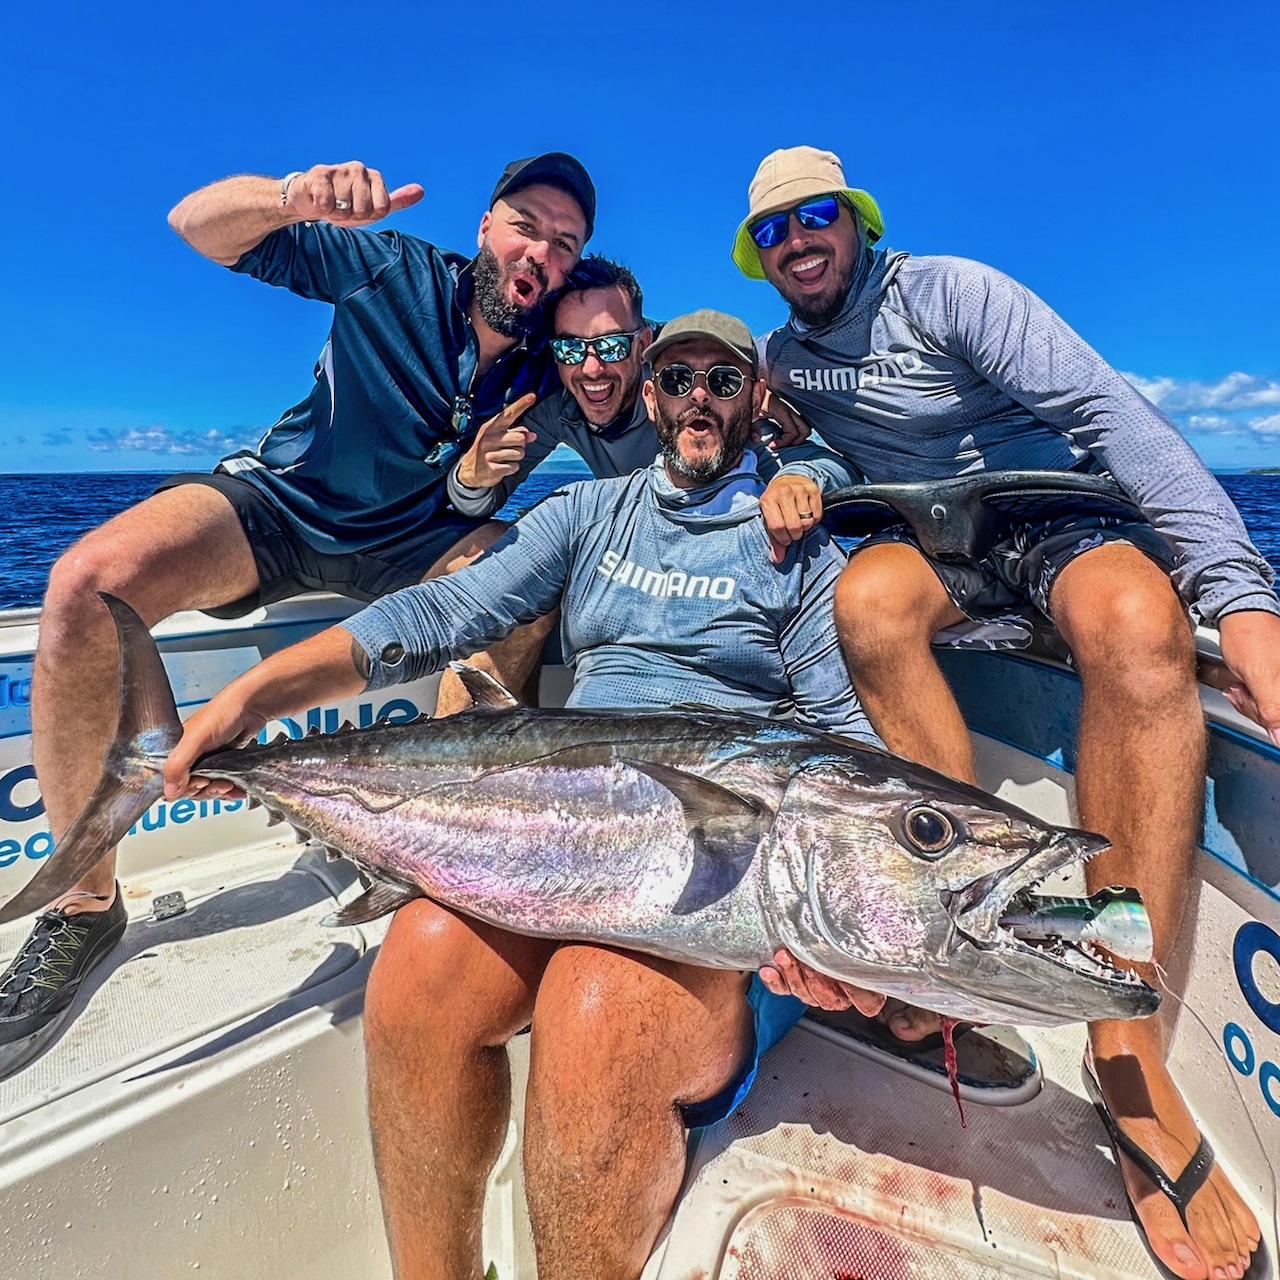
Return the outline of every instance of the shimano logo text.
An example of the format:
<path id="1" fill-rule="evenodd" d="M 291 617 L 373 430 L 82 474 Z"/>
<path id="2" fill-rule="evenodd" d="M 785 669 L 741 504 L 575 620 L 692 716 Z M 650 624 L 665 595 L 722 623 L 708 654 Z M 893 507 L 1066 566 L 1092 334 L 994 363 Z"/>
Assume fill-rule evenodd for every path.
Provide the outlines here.
<path id="1" fill-rule="evenodd" d="M 735 579 L 727 576 L 692 575 L 676 570 L 661 572 L 649 569 L 623 558 L 615 551 L 605 551 L 596 571 L 614 582 L 656 597 L 707 598 L 726 600 L 732 597 L 736 584 Z"/>
<path id="2" fill-rule="evenodd" d="M 856 390 L 877 384 L 905 374 L 916 373 L 925 367 L 917 351 L 908 350 L 877 358 L 861 365 L 817 368 L 794 368 L 789 371 L 789 380 L 794 388 L 804 391 L 826 390 L 831 391 Z"/>

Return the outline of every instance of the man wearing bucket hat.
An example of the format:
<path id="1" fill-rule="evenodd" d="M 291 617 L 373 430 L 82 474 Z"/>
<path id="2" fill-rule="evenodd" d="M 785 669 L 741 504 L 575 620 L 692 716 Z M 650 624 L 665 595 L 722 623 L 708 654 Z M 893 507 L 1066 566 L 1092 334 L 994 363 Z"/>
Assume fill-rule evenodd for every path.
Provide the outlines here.
<path id="1" fill-rule="evenodd" d="M 372 231 L 369 225 L 423 198 L 416 183 L 389 192 L 380 172 L 357 162 L 317 166 L 278 178 L 240 174 L 188 194 L 169 215 L 172 226 L 198 251 L 225 267 L 333 306 L 331 329 L 304 399 L 285 412 L 257 446 L 225 457 L 213 473 L 171 475 L 154 495 L 90 533 L 57 560 L 44 602 L 32 689 L 33 755 L 53 834 L 59 840 L 92 789 L 116 716 L 116 640 L 99 589 L 127 598 L 150 624 L 184 608 L 232 618 L 302 591 L 329 589 L 367 601 L 479 553 L 488 535 L 483 519 L 462 517 L 447 505 L 446 473 L 487 418 L 515 418 L 558 384 L 545 344 L 545 313 L 593 230 L 596 192 L 583 166 L 573 156 L 554 151 L 507 165 L 481 217 L 474 259 L 395 231 Z M 127 926 L 112 852 L 45 913 L 0 979 L 0 1078 L 24 1066 L 57 1034 L 87 973 L 106 959 Z M 541 653 L 543 635 L 514 637 L 501 674 L 516 687 Z"/>
<path id="2" fill-rule="evenodd" d="M 686 1129 L 713 1123 L 739 1105 L 755 1078 L 759 1056 L 799 1019 L 802 1002 L 772 995 L 756 977 L 641 957 L 609 948 L 516 936 L 419 898 L 398 910 L 370 975 L 364 1006 L 371 1124 L 384 1213 L 396 1275 L 402 1278 L 479 1275 L 482 1207 L 487 1174 L 502 1147 L 510 1098 L 505 1042 L 530 1024 L 532 1040 L 524 1142 L 526 1187 L 540 1276 L 639 1276 L 679 1190 L 686 1159 Z M 828 619 L 843 557 L 820 527 L 789 547 L 780 564 L 768 558 L 751 439 L 763 391 L 750 332 L 740 320 L 707 309 L 671 320 L 643 355 L 652 371 L 642 390 L 662 450 L 649 468 L 626 476 L 566 485 L 524 516 L 485 558 L 452 574 L 387 596 L 333 630 L 273 656 L 228 687 L 192 718 L 165 771 L 176 795 L 203 751 L 234 736 L 247 706 L 279 710 L 412 679 L 507 633 L 522 619 L 561 606 L 566 660 L 575 670 L 570 707 L 664 707 L 688 702 L 767 715 L 790 706 L 800 722 L 874 741 L 851 687 Z M 806 970 L 808 1002 L 877 1008 L 881 999 Z"/>
<path id="3" fill-rule="evenodd" d="M 1232 504 L 1173 425 L 1033 294 L 993 268 L 953 257 L 915 257 L 879 247 L 885 223 L 871 195 L 848 186 L 836 155 L 800 146 L 766 156 L 749 188 L 749 212 L 734 238 L 733 259 L 746 276 L 771 282 L 791 307 L 790 321 L 761 340 L 770 382 L 790 395 L 829 446 L 859 467 L 871 482 L 940 480 L 998 468 L 1109 471 L 1150 522 L 1085 515 L 1038 523 L 1012 523 L 989 555 L 964 565 L 932 561 L 905 525 L 873 536 L 855 553 L 837 589 L 836 625 L 851 674 L 874 724 L 891 749 L 961 778 L 976 780 L 971 743 L 957 704 L 930 650 L 939 632 L 979 632 L 995 619 L 1025 636 L 1034 611 L 1053 622 L 1070 647 L 1082 679 L 1083 701 L 1076 782 L 1081 825 L 1110 836 L 1114 847 L 1088 864 L 1090 890 L 1118 882 L 1142 889 L 1162 956 L 1177 936 L 1202 809 L 1205 741 L 1187 611 L 1220 629 L 1223 656 L 1238 681 L 1231 700 L 1280 741 L 1280 613 L 1270 568 L 1252 545 Z M 1166 1067 L 1161 1024 L 1153 1018 L 1091 1027 L 1092 1064 L 1112 1129 L 1121 1124 L 1122 1168 L 1135 1214 L 1156 1255 L 1180 1276 L 1240 1275 L 1259 1239 L 1255 1218 L 1203 1149 L 1192 1117 Z M 812 477 L 782 475 L 773 481 L 799 535 L 821 517 L 821 494 Z M 905 1010 L 896 1021 L 904 1031 L 922 1020 Z M 1171 1187 L 1185 1168 L 1195 1175 Z"/>

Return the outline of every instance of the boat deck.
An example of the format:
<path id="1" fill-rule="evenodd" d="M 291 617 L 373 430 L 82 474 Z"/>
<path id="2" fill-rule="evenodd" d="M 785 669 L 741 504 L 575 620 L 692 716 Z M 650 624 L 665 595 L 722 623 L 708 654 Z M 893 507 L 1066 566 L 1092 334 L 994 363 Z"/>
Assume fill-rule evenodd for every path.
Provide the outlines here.
<path id="1" fill-rule="evenodd" d="M 0 1191 L 10 1208 L 0 1240 L 0 1275 L 145 1279 L 196 1272 L 239 1279 L 389 1277 L 365 1118 L 360 1022 L 363 984 L 382 927 L 329 929 L 320 920 L 357 891 L 349 866 L 270 836 L 251 849 L 175 865 L 124 884 L 132 922 L 108 973 L 96 974 L 77 997 L 78 1015 L 46 1055 L 0 1086 Z M 645 1280 L 781 1280 L 785 1278 L 1054 1276 L 1143 1278 L 1158 1275 L 1132 1225 L 1105 1136 L 1080 1086 L 1081 1028 L 1029 1032 L 1046 1080 L 1037 1097 L 1001 1108 L 966 1100 L 964 1129 L 950 1093 L 888 1069 L 806 1020 L 766 1058 L 757 1087 L 734 1117 L 695 1135 L 681 1207 L 645 1272 Z M 491 1188 L 485 1246 L 503 1279 L 534 1275 L 519 1176 L 519 1123 L 528 1040 L 518 1038 L 511 1049 L 518 1097 L 511 1132 Z M 162 921 L 151 914 L 157 895 L 181 891 L 187 910 Z M 0 932 L 0 949 L 18 945 L 25 925 Z"/>

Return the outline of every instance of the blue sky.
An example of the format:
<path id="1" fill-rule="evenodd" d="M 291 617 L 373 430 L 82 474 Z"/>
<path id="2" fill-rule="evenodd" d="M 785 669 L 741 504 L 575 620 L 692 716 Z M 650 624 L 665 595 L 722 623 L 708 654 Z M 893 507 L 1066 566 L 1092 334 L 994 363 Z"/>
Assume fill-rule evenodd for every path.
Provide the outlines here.
<path id="1" fill-rule="evenodd" d="M 889 6 L 666 3 L 558 6 L 309 3 L 273 6 L 230 0 L 212 8 L 123 0 L 111 5 L 51 3 L 10 7 L 0 48 L 0 118 L 6 122 L 5 253 L 0 321 L 0 471 L 205 469 L 303 396 L 327 328 L 327 309 L 234 275 L 196 256 L 167 229 L 166 212 L 188 190 L 236 171 L 275 174 L 355 157 L 382 169 L 392 183 L 422 181 L 428 196 L 393 224 L 449 247 L 469 250 L 492 184 L 507 159 L 557 147 L 579 154 L 596 178 L 601 203 L 593 248 L 629 262 L 645 287 L 649 312 L 660 317 L 708 304 L 738 313 L 759 331 L 784 317 L 775 293 L 736 274 L 727 252 L 756 162 L 773 147 L 807 142 L 837 151 L 851 183 L 878 196 L 893 247 L 978 257 L 1023 280 L 1170 413 L 1211 466 L 1280 465 L 1280 260 L 1276 252 L 1280 7 L 1273 3 L 934 3 Z"/>

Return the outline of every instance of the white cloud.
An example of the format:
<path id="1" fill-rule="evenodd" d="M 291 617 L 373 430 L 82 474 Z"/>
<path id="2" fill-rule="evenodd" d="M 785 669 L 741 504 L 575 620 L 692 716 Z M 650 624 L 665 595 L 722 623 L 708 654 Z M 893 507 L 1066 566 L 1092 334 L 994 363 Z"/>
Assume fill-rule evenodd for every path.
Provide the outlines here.
<path id="1" fill-rule="evenodd" d="M 1166 410 L 1192 410 L 1215 409 L 1232 411 L 1280 406 L 1280 382 L 1236 371 L 1215 382 L 1208 382 L 1167 377 L 1147 379 L 1135 374 L 1125 375 L 1143 394 Z"/>
<path id="2" fill-rule="evenodd" d="M 1123 374 L 1139 391 L 1156 404 L 1188 435 L 1245 436 L 1272 444 L 1280 434 L 1280 413 L 1274 412 L 1280 405 L 1280 381 L 1236 371 L 1215 382 L 1209 382 L 1163 376 L 1148 378 L 1130 373 Z"/>
<path id="3" fill-rule="evenodd" d="M 219 457 L 238 449 L 256 445 L 263 434 L 263 428 L 234 428 L 229 431 L 213 429 L 203 432 L 176 432 L 162 424 L 112 431 L 101 429 L 90 433 L 87 440 L 88 448 L 98 452 L 147 452 L 164 455 Z"/>
<path id="4" fill-rule="evenodd" d="M 1251 425 L 1251 431 L 1256 434 L 1268 437 L 1275 437 L 1280 436 L 1280 414 L 1274 414 L 1263 418 L 1255 420 Z"/>

